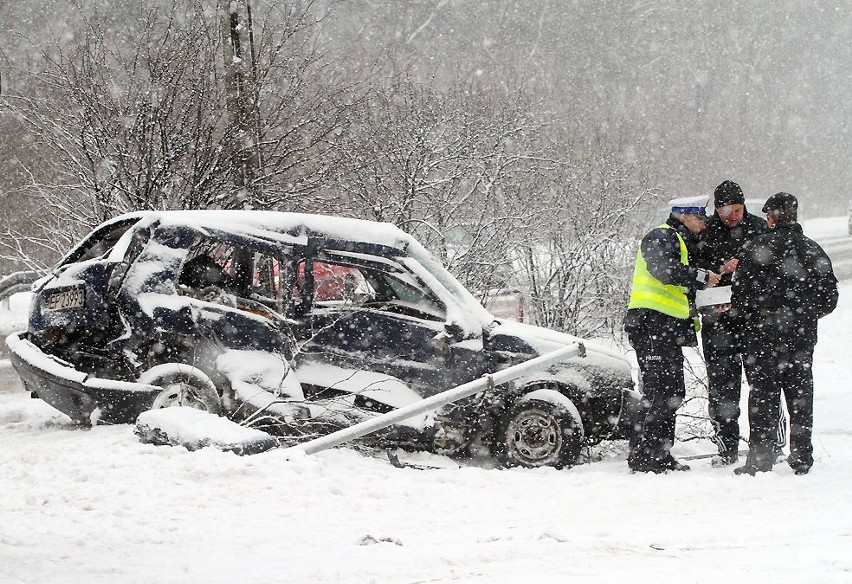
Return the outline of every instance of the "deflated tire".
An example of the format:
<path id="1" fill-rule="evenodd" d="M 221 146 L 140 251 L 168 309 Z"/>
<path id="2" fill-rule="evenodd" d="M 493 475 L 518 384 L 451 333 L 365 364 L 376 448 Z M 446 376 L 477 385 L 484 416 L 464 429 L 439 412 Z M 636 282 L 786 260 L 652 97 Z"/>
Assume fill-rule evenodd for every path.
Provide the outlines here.
<path id="1" fill-rule="evenodd" d="M 151 368 L 139 377 L 139 382 L 164 388 L 161 392 L 155 396 L 149 409 L 158 409 L 177 406 L 194 408 L 218 415 L 222 412 L 221 400 L 215 386 L 208 376 L 198 369 L 189 365 L 179 364 L 162 364 Z"/>

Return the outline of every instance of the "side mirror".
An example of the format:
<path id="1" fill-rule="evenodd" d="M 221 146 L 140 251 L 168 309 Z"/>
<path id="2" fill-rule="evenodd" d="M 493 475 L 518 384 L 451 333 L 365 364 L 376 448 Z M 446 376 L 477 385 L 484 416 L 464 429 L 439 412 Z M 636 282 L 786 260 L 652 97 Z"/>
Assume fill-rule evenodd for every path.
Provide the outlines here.
<path id="1" fill-rule="evenodd" d="M 452 322 L 447 322 L 444 327 L 444 332 L 439 333 L 432 338 L 430 342 L 434 350 L 436 355 L 446 360 L 450 359 L 452 353 L 451 344 L 457 342 L 464 340 L 464 332 L 461 326 Z"/>
<path id="2" fill-rule="evenodd" d="M 464 331 L 461 326 L 454 322 L 447 322 L 444 326 L 446 333 L 450 340 L 454 342 L 459 342 L 465 339 Z"/>
<path id="3" fill-rule="evenodd" d="M 430 343 L 436 355 L 446 360 L 450 359 L 452 352 L 450 344 L 450 337 L 445 333 L 439 333 L 431 339 Z"/>
<path id="4" fill-rule="evenodd" d="M 362 306 L 373 300 L 374 296 L 368 292 L 356 290 L 351 294 L 351 302 L 356 306 Z"/>

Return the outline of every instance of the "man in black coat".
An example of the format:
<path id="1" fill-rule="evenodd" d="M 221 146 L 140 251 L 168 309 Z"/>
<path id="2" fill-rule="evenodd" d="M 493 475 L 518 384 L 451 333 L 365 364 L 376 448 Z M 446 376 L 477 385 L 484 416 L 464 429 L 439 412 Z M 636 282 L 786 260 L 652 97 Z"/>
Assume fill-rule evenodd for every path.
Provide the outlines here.
<path id="1" fill-rule="evenodd" d="M 668 470 L 689 470 L 688 466 L 674 459 L 670 452 L 675 438 L 676 412 L 685 395 L 682 347 L 697 345 L 693 299 L 695 289 L 715 285 L 720 275 L 690 265 L 690 255 L 698 234 L 704 229 L 707 197 L 677 199 L 670 202 L 672 212 L 666 223 L 652 230 L 642 239 L 635 266 L 629 307 L 623 324 L 631 345 L 635 349 L 640 370 L 643 399 L 636 421 L 636 434 L 631 441 L 628 465 L 635 472 L 663 473 Z"/>
<path id="2" fill-rule="evenodd" d="M 738 459 L 740 402 L 743 366 L 738 327 L 729 314 L 729 303 L 700 308 L 702 324 L 701 330 L 702 344 L 708 377 L 708 412 L 714 428 L 714 440 L 719 450 L 719 456 L 712 460 L 713 467 L 734 464 Z M 739 253 L 744 244 L 768 231 L 767 221 L 748 212 L 745 206 L 745 197 L 739 185 L 727 179 L 714 190 L 714 201 L 715 213 L 708 221 L 706 229 L 701 233 L 696 262 L 699 267 L 719 273 L 723 276 L 718 286 L 731 286 L 732 275 L 737 266 Z M 782 427 L 786 427 L 785 419 Z"/>
<path id="3" fill-rule="evenodd" d="M 745 465 L 734 470 L 738 474 L 753 474 L 771 470 L 775 460 L 773 452 L 773 433 L 783 392 L 790 418 L 790 454 L 788 462 L 796 474 L 806 474 L 812 466 L 813 381 L 812 372 L 813 352 L 817 339 L 817 320 L 835 310 L 838 297 L 837 281 L 829 258 L 821 247 L 803 234 L 801 225 L 797 223 L 797 200 L 793 195 L 781 192 L 770 197 L 764 206 L 770 231 L 743 247 L 732 290 L 732 314 L 743 326 L 746 373 L 751 387 L 748 401 L 750 433 L 748 458 Z"/>

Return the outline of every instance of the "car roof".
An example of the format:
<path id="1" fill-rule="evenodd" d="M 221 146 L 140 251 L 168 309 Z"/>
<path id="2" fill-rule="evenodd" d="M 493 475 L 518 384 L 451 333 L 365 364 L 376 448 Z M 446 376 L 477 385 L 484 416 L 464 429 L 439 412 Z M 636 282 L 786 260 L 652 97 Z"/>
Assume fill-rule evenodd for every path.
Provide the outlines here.
<path id="1" fill-rule="evenodd" d="M 166 226 L 185 226 L 199 231 L 210 230 L 230 232 L 270 240 L 276 240 L 305 245 L 309 237 L 313 237 L 379 245 L 403 251 L 422 246 L 411 236 L 392 224 L 359 219 L 312 214 L 270 211 L 238 210 L 179 210 L 175 211 L 143 211 L 128 213 L 114 218 L 106 223 L 118 222 L 133 218 L 145 219 Z"/>
<path id="2" fill-rule="evenodd" d="M 392 224 L 358 219 L 313 214 L 267 211 L 227 210 L 184 210 L 180 211 L 142 211 L 121 215 L 101 225 L 98 230 L 111 223 L 135 219 L 150 225 L 157 223 L 163 226 L 187 227 L 199 231 L 215 231 L 239 234 L 249 237 L 273 240 L 305 246 L 311 237 L 337 241 L 339 249 L 347 249 L 346 242 L 351 242 L 353 251 L 366 245 L 375 248 L 385 248 L 385 256 L 402 255 L 414 258 L 422 270 L 418 275 L 422 278 L 433 278 L 436 285 L 447 290 L 454 299 L 466 308 L 464 313 L 451 315 L 451 319 L 462 326 L 466 331 L 479 330 L 494 319 L 464 286 L 460 284 L 430 252 L 413 237 Z M 387 252 L 398 249 L 399 254 Z"/>

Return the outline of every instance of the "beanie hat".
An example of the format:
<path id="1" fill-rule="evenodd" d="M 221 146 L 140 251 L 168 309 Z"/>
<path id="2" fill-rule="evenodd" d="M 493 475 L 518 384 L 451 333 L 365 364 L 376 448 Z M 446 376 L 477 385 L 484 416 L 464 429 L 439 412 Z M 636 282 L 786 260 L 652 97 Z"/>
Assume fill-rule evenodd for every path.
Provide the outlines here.
<path id="1" fill-rule="evenodd" d="M 733 204 L 745 204 L 745 198 L 739 185 L 733 181 L 725 180 L 714 190 L 714 206 L 717 208 Z"/>
<path id="2" fill-rule="evenodd" d="M 769 213 L 773 211 L 780 211 L 788 213 L 797 211 L 798 203 L 796 197 L 791 194 L 784 192 L 779 192 L 769 197 L 761 210 L 765 213 Z"/>

